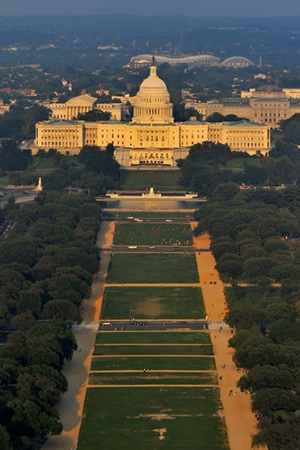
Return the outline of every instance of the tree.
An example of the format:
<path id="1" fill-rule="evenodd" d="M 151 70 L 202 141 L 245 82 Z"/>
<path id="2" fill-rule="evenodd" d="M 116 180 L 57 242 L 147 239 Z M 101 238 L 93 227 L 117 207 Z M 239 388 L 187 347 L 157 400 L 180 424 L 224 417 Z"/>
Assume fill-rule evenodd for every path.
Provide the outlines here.
<path id="1" fill-rule="evenodd" d="M 239 329 L 241 330 L 237 330 L 237 331 L 233 337 L 229 339 L 228 343 L 230 348 L 231 347 L 237 349 L 240 347 L 244 346 L 246 342 L 250 342 L 253 336 L 254 335 L 253 330 Z"/>
<path id="2" fill-rule="evenodd" d="M 264 257 L 266 254 L 265 250 L 261 247 L 257 245 L 249 244 L 251 245 L 244 246 L 242 247 L 241 252 L 241 259 L 243 262 L 251 258 L 257 258 Z"/>
<path id="3" fill-rule="evenodd" d="M 271 388 L 286 389 L 291 390 L 294 386 L 296 381 L 296 377 L 294 373 L 288 367 L 284 365 L 276 367 L 269 365 L 264 365 L 262 366 L 258 365 L 251 369 L 247 375 L 243 375 L 238 382 L 237 385 L 241 390 L 242 392 L 249 391 L 255 392 L 262 389 Z"/>
<path id="4" fill-rule="evenodd" d="M 212 198 L 215 198 L 222 201 L 229 201 L 233 199 L 239 191 L 239 187 L 236 183 L 230 182 L 226 183 L 223 183 L 218 185 L 215 189 L 212 194 Z"/>
<path id="5" fill-rule="evenodd" d="M 212 122 L 215 123 L 224 121 L 224 117 L 221 113 L 217 112 L 215 112 L 213 113 L 206 118 L 207 123 L 208 122 Z"/>
<path id="6" fill-rule="evenodd" d="M 40 347 L 36 348 L 32 348 L 28 353 L 28 364 L 31 365 L 37 365 L 41 363 L 42 362 L 47 365 L 59 370 L 61 368 L 61 364 L 59 356 L 55 351 L 49 348 L 45 348 Z"/>
<path id="7" fill-rule="evenodd" d="M 0 167 L 5 171 L 12 171 L 25 170 L 27 165 L 26 159 L 19 148 L 17 142 L 13 140 L 2 140 L 0 148 Z"/>
<path id="8" fill-rule="evenodd" d="M 242 263 L 239 256 L 235 254 L 227 253 L 226 253 L 220 257 L 216 265 L 216 268 L 220 274 L 224 275 L 225 274 L 231 277 L 231 278 L 235 278 L 242 274 Z"/>
<path id="9" fill-rule="evenodd" d="M 294 167 L 293 163 L 292 162 L 288 157 L 289 156 L 283 156 L 279 158 L 278 158 L 276 162 L 276 174 L 278 177 L 281 183 L 285 183 L 287 184 L 292 182 L 292 174 Z"/>
<path id="10" fill-rule="evenodd" d="M 104 175 L 102 174 L 98 174 L 91 172 L 87 172 L 82 175 L 80 180 L 78 181 L 78 185 L 82 188 L 86 188 L 89 196 L 94 195 L 98 195 L 103 191 L 104 183 Z"/>
<path id="11" fill-rule="evenodd" d="M 297 448 L 299 444 L 300 435 L 299 431 L 300 425 L 300 419 L 293 413 L 286 411 L 276 411 L 275 413 L 269 414 L 261 419 L 258 424 L 259 433 L 252 437 L 252 446 L 256 448 L 262 446 L 266 446 L 270 449 L 275 450 L 293 450 Z"/>
<path id="12" fill-rule="evenodd" d="M 17 306 L 18 315 L 19 314 L 24 313 L 29 311 L 36 317 L 34 318 L 38 318 L 40 317 L 42 301 L 41 300 L 40 292 L 36 287 L 32 287 L 31 289 L 21 291 L 19 295 L 19 300 Z"/>
<path id="13" fill-rule="evenodd" d="M 0 425 L 0 438 L 1 446 L 2 450 L 12 450 L 12 447 L 10 443 L 10 438 L 9 434 L 4 426 Z"/>
<path id="14" fill-rule="evenodd" d="M 277 265 L 277 261 L 271 258 L 265 257 L 261 257 L 257 258 L 252 257 L 244 261 L 243 266 L 244 276 L 248 279 L 257 279 L 261 277 L 269 277 L 271 270 Z"/>
<path id="15" fill-rule="evenodd" d="M 213 240 L 211 244 L 211 249 L 214 256 L 217 260 L 224 254 L 227 253 L 238 254 L 238 249 L 236 245 L 231 238 L 227 237 L 222 237 L 217 239 L 213 239 Z"/>
<path id="16" fill-rule="evenodd" d="M 246 184 L 255 185 L 263 184 L 267 178 L 267 176 L 266 172 L 262 168 L 255 166 L 250 165 L 246 165 L 244 171 L 244 180 Z"/>
<path id="17" fill-rule="evenodd" d="M 94 172 L 98 174 L 102 174 L 104 176 L 110 176 L 116 182 L 119 178 L 119 165 L 112 157 L 110 151 L 106 152 L 102 151 L 99 147 L 95 146 L 91 146 L 85 145 L 81 150 L 78 156 L 80 162 L 85 165 L 86 170 L 90 172 Z"/>
<path id="18" fill-rule="evenodd" d="M 296 121 L 293 121 L 289 123 L 285 129 L 284 136 L 284 140 L 290 143 L 292 143 L 298 145 L 300 144 L 300 122 Z"/>
<path id="19" fill-rule="evenodd" d="M 17 315 L 12 318 L 11 322 L 14 328 L 17 330 L 25 332 L 30 330 L 34 325 L 35 323 L 35 319 L 31 311 L 27 311 L 25 312 Z"/>
<path id="20" fill-rule="evenodd" d="M 265 415 L 271 411 L 281 410 L 292 411 L 296 411 L 300 406 L 300 398 L 294 393 L 290 391 L 284 389 L 273 387 L 275 388 L 271 388 L 261 389 L 255 392 L 252 397 L 252 411 L 258 414 Z"/>
<path id="21" fill-rule="evenodd" d="M 77 307 L 72 302 L 65 300 L 53 300 L 46 303 L 43 309 L 43 317 L 46 319 L 53 319 L 68 320 L 80 323 L 82 319 Z"/>
<path id="22" fill-rule="evenodd" d="M 251 330 L 254 325 L 259 326 L 265 323 L 264 312 L 260 309 L 253 305 L 250 305 L 245 299 L 241 302 L 232 307 L 226 315 L 224 320 L 228 324 L 233 328 Z"/>
<path id="23" fill-rule="evenodd" d="M 87 112 L 83 114 L 78 114 L 77 120 L 83 120 L 87 122 L 106 121 L 110 120 L 111 113 L 107 112 L 102 112 L 104 111 L 98 109 L 94 109 L 92 110 Z"/>
<path id="24" fill-rule="evenodd" d="M 287 156 L 291 161 L 295 162 L 300 159 L 299 158 L 299 152 L 297 148 L 294 144 L 288 143 L 281 140 L 276 140 L 275 142 L 275 146 L 270 150 L 269 155 L 272 158 L 277 159 L 283 156 Z"/>

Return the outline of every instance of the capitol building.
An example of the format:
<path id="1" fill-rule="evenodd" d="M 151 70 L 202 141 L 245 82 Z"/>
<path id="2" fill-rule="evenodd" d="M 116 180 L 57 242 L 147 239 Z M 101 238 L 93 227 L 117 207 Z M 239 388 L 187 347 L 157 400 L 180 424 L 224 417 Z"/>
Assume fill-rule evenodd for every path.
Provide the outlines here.
<path id="1" fill-rule="evenodd" d="M 195 144 L 210 141 L 217 143 L 228 144 L 231 150 L 247 152 L 251 154 L 261 153 L 266 154 L 270 149 L 270 125 L 247 121 L 212 123 L 198 121 L 192 117 L 186 122 L 174 123 L 173 108 L 165 81 L 158 77 L 156 63 L 153 59 L 150 69 L 150 74 L 141 84 L 135 99 L 133 116 L 131 122 L 123 122 L 112 115 L 112 119 L 108 121 L 89 122 L 75 119 L 75 113 L 89 111 L 95 107 L 96 98 L 86 95 L 73 98 L 64 104 L 52 108 L 52 119 L 36 123 L 35 145 L 31 153 L 36 154 L 41 149 L 55 148 L 61 153 L 68 155 L 78 154 L 83 145 L 94 145 L 104 148 L 111 142 L 115 147 L 115 158 L 123 167 L 127 167 L 148 164 L 176 166 L 176 159 L 187 157 L 190 147 Z"/>

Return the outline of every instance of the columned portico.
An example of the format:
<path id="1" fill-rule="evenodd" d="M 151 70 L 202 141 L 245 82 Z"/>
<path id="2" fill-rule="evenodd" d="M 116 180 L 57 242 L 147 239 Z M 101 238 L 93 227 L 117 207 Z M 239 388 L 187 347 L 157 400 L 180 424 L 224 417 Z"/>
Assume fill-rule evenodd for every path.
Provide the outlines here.
<path id="1" fill-rule="evenodd" d="M 148 149 L 135 149 L 130 151 L 130 155 L 131 165 L 165 165 L 174 166 L 174 153 L 173 149 L 158 149 L 150 148 Z"/>

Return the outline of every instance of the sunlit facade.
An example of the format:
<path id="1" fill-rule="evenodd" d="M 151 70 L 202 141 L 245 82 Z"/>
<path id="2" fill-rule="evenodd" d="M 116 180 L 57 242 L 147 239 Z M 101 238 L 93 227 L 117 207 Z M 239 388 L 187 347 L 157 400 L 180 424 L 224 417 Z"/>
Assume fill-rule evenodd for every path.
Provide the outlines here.
<path id="1" fill-rule="evenodd" d="M 210 141 L 217 143 L 228 144 L 232 150 L 243 151 L 253 154 L 260 152 L 264 154 L 270 150 L 270 127 L 264 124 L 245 121 L 237 122 L 210 123 L 193 120 L 181 123 L 174 123 L 173 112 L 173 107 L 167 87 L 163 80 L 158 77 L 155 61 L 153 61 L 148 78 L 143 81 L 135 100 L 133 117 L 130 123 L 114 120 L 99 122 L 88 122 L 56 118 L 36 124 L 36 132 L 34 154 L 40 149 L 56 148 L 59 152 L 66 154 L 77 154 L 84 145 L 96 145 L 104 148 L 111 142 L 115 147 L 115 158 L 122 165 L 126 167 L 147 164 L 154 164 L 176 166 L 176 159 L 187 157 L 190 147 L 195 144 Z"/>

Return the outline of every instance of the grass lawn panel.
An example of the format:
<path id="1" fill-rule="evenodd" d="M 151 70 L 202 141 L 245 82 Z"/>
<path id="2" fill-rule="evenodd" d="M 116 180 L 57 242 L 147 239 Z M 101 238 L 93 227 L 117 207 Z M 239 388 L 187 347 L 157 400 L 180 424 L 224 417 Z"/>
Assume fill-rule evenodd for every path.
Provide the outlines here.
<path id="1" fill-rule="evenodd" d="M 141 370 L 145 367 L 151 367 L 151 370 L 216 370 L 215 360 L 212 356 L 211 358 L 198 356 L 190 357 L 138 357 L 132 356 L 130 357 L 112 357 L 108 358 L 106 357 L 100 358 L 102 357 L 93 358 L 91 368 L 92 371 L 110 370 Z"/>
<path id="2" fill-rule="evenodd" d="M 0 186 L 5 186 L 9 184 L 9 179 L 8 175 L 6 175 L 1 177 L 0 178 Z"/>
<path id="3" fill-rule="evenodd" d="M 195 283 L 199 282 L 199 278 L 195 256 L 191 254 L 184 255 L 164 254 L 115 254 L 110 259 L 107 279 L 107 283 Z"/>
<path id="4" fill-rule="evenodd" d="M 180 211 L 166 211 L 162 212 L 148 211 L 135 211 L 129 210 L 117 211 L 109 210 L 111 211 L 105 210 L 101 213 L 105 217 L 126 218 L 130 217 L 146 219 L 153 218 L 157 218 L 157 221 L 163 220 L 171 218 L 184 218 L 193 219 L 195 210 L 193 209 L 191 210 L 186 210 L 186 212 Z"/>
<path id="5" fill-rule="evenodd" d="M 232 287 L 225 287 L 225 294 L 228 302 L 229 308 L 233 307 L 242 300 L 247 300 L 251 304 L 256 305 L 264 296 L 257 287 L 244 287 L 238 286 L 236 290 Z M 272 287 L 270 293 L 271 297 L 278 298 L 280 301 L 280 289 L 278 288 Z"/>
<path id="6" fill-rule="evenodd" d="M 152 355 L 213 355 L 212 345 L 207 344 L 205 345 L 166 345 L 162 346 L 158 344 L 159 345 L 108 345 L 102 346 L 104 345 L 96 345 L 94 348 L 94 354 L 97 355 Z"/>
<path id="7" fill-rule="evenodd" d="M 159 245 L 168 246 L 192 246 L 193 242 L 190 224 L 188 223 L 184 224 L 172 223 L 131 223 L 117 223 L 114 236 L 114 245 L 138 245 L 161 246 Z"/>
<path id="8" fill-rule="evenodd" d="M 249 158 L 248 157 L 246 158 L 233 158 L 227 162 L 226 167 L 226 169 L 238 169 L 242 171 L 244 171 L 245 166 L 245 162 L 247 165 L 259 167 L 261 164 L 261 158 L 257 157 L 253 157 Z"/>
<path id="9" fill-rule="evenodd" d="M 217 384 L 217 375 L 214 373 L 165 373 L 153 372 L 152 368 L 150 365 L 151 371 L 144 373 L 142 368 L 141 373 L 100 373 L 93 373 L 89 375 L 89 385 L 102 385 L 127 384 L 131 385 L 154 384 L 210 384 L 208 385 Z"/>
<path id="10" fill-rule="evenodd" d="M 55 163 L 56 163 L 56 157 L 42 156 L 34 155 L 36 156 L 30 156 L 28 159 L 28 164 L 33 166 L 36 171 L 40 170 L 49 169 L 56 169 L 57 167 Z M 78 157 L 75 155 L 71 156 L 67 156 L 61 155 L 61 159 L 65 162 L 67 162 L 71 167 L 71 163 L 79 167 L 83 167 L 83 164 L 79 162 Z"/>
<path id="11" fill-rule="evenodd" d="M 87 390 L 77 450 L 104 450 L 108 449 L 129 450 L 172 450 L 176 449 L 185 450 L 229 450 L 225 421 L 221 417 L 221 403 L 219 397 L 219 389 L 209 388 L 141 388 L 91 388 Z"/>
<path id="12" fill-rule="evenodd" d="M 185 189 L 183 187 L 178 185 L 178 180 L 180 175 L 180 171 L 148 171 L 136 171 L 120 170 L 120 186 L 122 190 L 144 190 L 148 188 L 153 187 L 155 192 L 160 191 L 181 191 Z"/>
<path id="13" fill-rule="evenodd" d="M 125 331 L 121 333 L 111 332 L 99 332 L 96 337 L 96 344 L 114 344 L 118 343 L 122 344 L 139 343 L 174 343 L 172 344 L 179 343 L 190 343 L 209 344 L 211 343 L 210 334 L 202 331 L 192 332 L 182 331 L 184 332 L 172 332 L 168 331 L 160 332 L 155 331 L 153 332 L 149 331 L 149 332 L 144 331 L 136 332 Z"/>
<path id="14" fill-rule="evenodd" d="M 104 294 L 103 305 L 101 309 L 101 319 L 128 319 L 131 317 L 147 319 L 176 319 L 180 318 L 187 319 L 204 319 L 206 315 L 201 288 L 195 287 L 179 287 L 175 288 L 169 287 L 106 287 Z"/>

